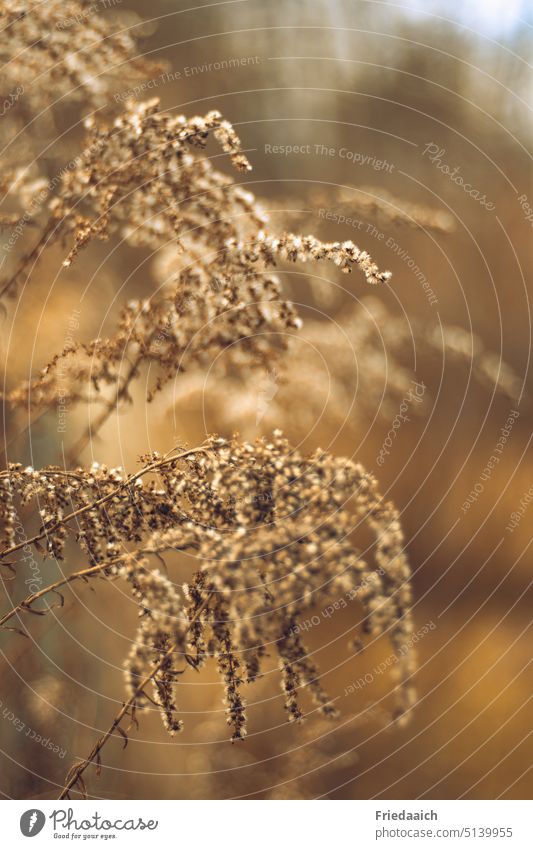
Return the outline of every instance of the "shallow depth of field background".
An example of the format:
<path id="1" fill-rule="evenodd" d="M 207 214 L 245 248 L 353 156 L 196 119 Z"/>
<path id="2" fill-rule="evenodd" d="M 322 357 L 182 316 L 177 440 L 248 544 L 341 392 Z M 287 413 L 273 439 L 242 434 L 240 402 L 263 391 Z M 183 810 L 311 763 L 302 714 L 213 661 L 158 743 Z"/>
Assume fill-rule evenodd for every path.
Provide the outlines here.
<path id="1" fill-rule="evenodd" d="M 217 108 L 234 123 L 255 169 L 241 180 L 273 209 L 292 209 L 281 224 L 272 212 L 272 227 L 290 225 L 323 238 L 352 239 L 395 275 L 389 287 L 370 293 L 358 272 L 346 277 L 323 265 L 312 288 L 301 266 L 282 274 L 291 297 L 302 305 L 303 318 L 338 321 L 354 298 L 375 294 L 392 314 L 427 326 L 439 322 L 472 331 L 516 372 L 526 388 L 520 406 L 473 379 L 469 365 L 443 353 L 416 357 L 416 337 L 404 360 L 428 389 L 423 413 L 404 424 L 381 470 L 375 459 L 391 421 L 366 408 L 354 427 L 331 428 L 326 415 L 302 433 L 302 410 L 292 403 L 290 387 L 274 387 L 285 395 L 283 431 L 309 449 L 319 446 L 357 458 L 380 478 L 381 487 L 400 509 L 413 571 L 416 627 L 433 626 L 419 644 L 418 705 L 408 728 L 392 728 L 381 718 L 392 682 L 386 671 L 352 695 L 344 689 L 387 659 L 390 651 L 385 642 L 354 658 L 347 647 L 348 631 L 360 614 L 350 606 L 322 620 L 307 636 L 344 717 L 337 726 L 308 718 L 301 728 L 287 726 L 275 675 L 250 690 L 250 735 L 242 745 L 228 743 L 219 686 L 212 668 L 184 676 L 180 689 L 186 731 L 174 740 L 165 735 L 157 716 L 145 715 L 124 752 L 118 739 L 104 749 L 102 777 L 89 770 L 90 793 L 106 798 L 311 798 L 525 798 L 531 795 L 530 692 L 530 596 L 532 504 L 513 533 L 505 529 L 532 484 L 530 380 L 531 225 L 518 199 L 525 194 L 533 207 L 529 108 L 532 8 L 529 2 L 386 3 L 355 0 L 247 0 L 201 6 L 189 12 L 183 0 L 156 0 L 149 4 L 123 2 L 110 13 L 132 24 L 135 11 L 155 18 L 144 25 L 143 50 L 168 62 L 168 77 L 140 95 L 160 97 L 164 107 L 191 115 Z M 11 634 L 0 634 L 3 692 L 0 719 L 1 793 L 14 798 L 53 797 L 72 761 L 85 755 L 118 708 L 124 691 L 121 667 L 135 629 L 134 607 L 117 608 L 115 587 L 99 582 L 67 590 L 65 609 L 29 623 L 33 641 Z M 62 260 L 60 248 L 35 272 L 37 280 L 3 310 L 2 359 L 11 385 L 37 370 L 63 345 L 74 313 L 77 338 L 88 339 L 112 326 L 122 300 L 152 291 L 154 283 L 141 252 L 97 243 L 53 283 Z M 241 411 L 228 394 L 225 410 L 208 400 L 213 388 L 207 378 L 204 391 L 180 401 L 177 384 L 151 405 L 144 404 L 144 379 L 135 389 L 135 404 L 111 420 L 83 457 L 133 468 L 139 454 L 150 447 L 165 451 L 177 440 L 200 443 L 206 430 L 255 436 L 264 431 L 252 403 Z M 336 186 L 365 187 L 453 213 L 456 232 L 442 235 L 386 224 L 367 215 L 360 230 L 322 220 L 312 195 L 319 189 L 326 199 Z M 65 434 L 59 434 L 53 410 L 25 431 L 27 416 L 4 411 L 7 458 L 37 465 L 62 461 L 62 449 L 86 422 L 86 410 L 70 410 Z M 512 409 L 520 412 L 497 466 L 468 512 L 460 509 L 483 472 Z M 496 206 L 491 212 L 469 196 L 423 154 L 429 142 L 444 150 L 440 158 Z M 67 751 L 62 759 L 32 742 L 1 714 L 5 708 Z M 75 153 L 81 133 L 72 129 L 46 154 L 51 174 Z M 385 243 L 390 235 L 426 275 L 439 302 L 431 305 L 406 262 Z M 341 149 L 387 161 L 389 168 L 358 164 L 340 155 Z M 50 114 L 58 137 L 74 123 L 68 108 Z M 4 588 L 2 610 L 24 593 L 24 578 Z M 185 581 L 195 562 L 168 560 L 175 580 Z M 329 363 L 309 358 L 317 383 L 327 387 Z M 309 145 L 310 152 L 284 154 L 268 152 L 273 145 Z M 371 703 L 377 706 L 362 723 L 349 718 Z M 249 64 L 217 70 L 215 64 L 248 58 Z M 42 573 L 52 581 L 58 568 L 47 560 Z M 254 399 L 258 388 L 253 380 L 245 391 Z"/>

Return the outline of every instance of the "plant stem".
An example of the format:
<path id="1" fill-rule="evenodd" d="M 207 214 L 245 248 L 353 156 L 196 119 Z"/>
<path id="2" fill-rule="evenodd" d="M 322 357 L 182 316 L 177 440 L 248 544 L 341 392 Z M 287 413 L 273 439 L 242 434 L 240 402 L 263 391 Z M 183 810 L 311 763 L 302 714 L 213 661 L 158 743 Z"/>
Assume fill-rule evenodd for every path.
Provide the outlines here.
<path id="1" fill-rule="evenodd" d="M 117 404 L 128 395 L 130 383 L 137 373 L 139 367 L 142 362 L 142 356 L 138 356 L 131 366 L 117 391 L 114 399 L 108 402 L 92 424 L 90 424 L 82 435 L 69 450 L 67 457 L 68 462 L 74 462 L 92 437 L 96 437 L 100 430 L 116 408 Z"/>
<path id="2" fill-rule="evenodd" d="M 61 579 L 26 597 L 0 618 L 0 629 L 19 612 L 29 609 L 33 603 L 51 592 L 57 591 L 60 588 L 78 579 L 82 579 L 90 577 L 124 560 L 134 557 L 141 557 L 152 554 L 158 556 L 163 552 L 168 550 L 168 545 L 159 549 L 153 548 L 139 549 L 128 552 L 109 560 L 81 570 Z M 177 551 L 182 551 L 190 546 L 172 546 L 172 550 Z M 33 611 L 37 613 L 46 613 L 46 611 Z"/>
<path id="3" fill-rule="evenodd" d="M 134 692 L 117 713 L 108 729 L 98 740 L 87 757 L 73 769 L 58 798 L 60 800 L 68 798 L 71 790 L 76 785 L 87 768 L 99 755 L 102 749 L 118 727 L 123 719 L 133 707 L 137 698 L 141 695 L 146 687 L 178 647 L 175 641 L 161 658 L 150 673 L 143 679 Z M 210 593 L 195 612 L 182 636 L 186 635 L 192 626 L 198 619 L 210 600 L 212 593 Z"/>
<path id="4" fill-rule="evenodd" d="M 99 499 L 83 506 L 74 511 L 52 525 L 43 529 L 31 538 L 23 541 L 0 552 L 0 560 L 21 549 L 25 546 L 33 544 L 41 540 L 56 529 L 82 514 L 98 507 L 115 497 L 119 492 L 128 487 L 139 478 L 156 470 L 184 458 L 207 450 L 204 446 L 182 452 L 172 457 L 168 456 L 149 464 L 135 474 L 131 475 L 115 489 Z M 52 473 L 60 475 L 62 471 Z"/>

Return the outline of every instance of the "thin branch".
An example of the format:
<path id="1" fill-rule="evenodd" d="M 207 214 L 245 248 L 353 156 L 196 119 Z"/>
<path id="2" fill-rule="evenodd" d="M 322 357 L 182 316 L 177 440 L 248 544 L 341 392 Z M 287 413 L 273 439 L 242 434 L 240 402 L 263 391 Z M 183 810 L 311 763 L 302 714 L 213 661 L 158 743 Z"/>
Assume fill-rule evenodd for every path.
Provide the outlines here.
<path id="1" fill-rule="evenodd" d="M 26 597 L 0 618 L 0 629 L 18 613 L 28 611 L 45 614 L 47 610 L 39 611 L 31 610 L 31 605 L 51 592 L 55 592 L 60 588 L 69 584 L 76 580 L 89 578 L 124 560 L 152 554 L 160 559 L 160 552 L 169 550 L 180 551 L 193 547 L 193 543 L 182 546 L 165 546 L 160 549 L 148 548 L 138 549 L 121 555 L 114 558 L 76 572 L 53 583 Z"/>
<path id="2" fill-rule="evenodd" d="M 138 369 L 142 362 L 142 356 L 138 356 L 132 364 L 115 394 L 112 400 L 108 401 L 94 422 L 90 424 L 82 435 L 68 451 L 67 458 L 68 462 L 75 462 L 81 452 L 86 446 L 91 438 L 96 437 L 103 426 L 112 414 L 119 402 L 128 396 L 130 384 L 137 373 Z"/>
<path id="3" fill-rule="evenodd" d="M 15 286 L 20 276 L 26 269 L 33 260 L 38 260 L 43 249 L 49 237 L 53 232 L 57 224 L 55 217 L 51 217 L 47 223 L 38 241 L 34 247 L 22 257 L 14 273 L 5 281 L 0 290 L 0 298 L 9 295 L 11 288 Z"/>
<path id="4" fill-rule="evenodd" d="M 107 730 L 95 744 L 87 757 L 69 771 L 67 780 L 58 799 L 60 800 L 70 798 L 69 793 L 75 785 L 83 781 L 83 774 L 90 764 L 96 761 L 99 769 L 101 765 L 100 758 L 101 750 L 116 730 L 123 734 L 125 733 L 118 727 L 124 718 L 134 707 L 136 701 L 151 681 L 177 649 L 177 643 L 173 642 L 169 648 L 147 676 L 143 679 L 129 699 L 123 704 Z M 209 593 L 197 610 L 182 635 L 184 637 L 202 614 L 213 594 Z"/>

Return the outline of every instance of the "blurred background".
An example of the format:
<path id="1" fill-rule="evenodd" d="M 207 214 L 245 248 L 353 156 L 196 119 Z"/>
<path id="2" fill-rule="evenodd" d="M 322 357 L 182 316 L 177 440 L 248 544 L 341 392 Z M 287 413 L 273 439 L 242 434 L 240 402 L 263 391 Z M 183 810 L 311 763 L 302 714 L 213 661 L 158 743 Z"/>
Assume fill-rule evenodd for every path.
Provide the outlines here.
<path id="1" fill-rule="evenodd" d="M 526 798 L 531 795 L 531 612 L 532 434 L 530 369 L 533 172 L 531 165 L 531 42 L 533 3 L 518 0 L 386 2 L 379 0 L 242 0 L 194 5 L 174 0 L 155 0 L 150 4 L 124 2 L 102 11 L 138 33 L 141 53 L 166 62 L 165 74 L 134 96 L 160 98 L 163 108 L 190 115 L 217 108 L 235 125 L 254 170 L 239 179 L 270 210 L 271 230 L 293 229 L 328 239 L 351 239 L 394 275 L 388 286 L 370 290 L 359 273 L 345 276 L 326 266 L 280 270 L 285 289 L 300 308 L 305 323 L 285 373 L 266 371 L 263 380 L 221 380 L 210 373 L 177 381 L 151 405 L 145 404 L 147 373 L 134 390 L 134 403 L 112 418 L 81 458 L 134 468 L 139 454 L 151 448 L 166 451 L 178 440 L 198 444 L 209 431 L 255 438 L 278 424 L 295 444 L 355 457 L 374 473 L 400 512 L 413 573 L 415 628 L 421 631 L 416 681 L 420 701 L 407 728 L 392 726 L 385 710 L 392 683 L 388 672 L 375 672 L 391 653 L 384 640 L 356 658 L 347 646 L 350 630 L 361 616 L 354 604 L 321 619 L 305 636 L 342 713 L 339 724 L 324 723 L 312 711 L 300 728 L 286 725 L 278 682 L 272 674 L 249 690 L 250 732 L 245 744 L 233 745 L 227 740 L 220 689 L 213 668 L 184 677 L 179 689 L 186 730 L 173 740 L 161 729 L 158 716 L 146 713 L 124 752 L 115 740 L 104 749 L 101 777 L 89 770 L 90 793 L 105 798 Z M 31 639 L 1 634 L 3 699 L 0 707 L 1 793 L 14 798 L 54 797 L 71 761 L 84 756 L 117 710 L 124 695 L 122 664 L 135 630 L 134 606 L 117 605 L 117 588 L 104 582 L 71 587 L 63 609 L 29 623 Z M 112 328 L 123 301 L 155 290 L 164 256 L 147 259 L 142 250 L 95 243 L 72 268 L 59 272 L 64 252 L 60 246 L 34 273 L 34 283 L 1 308 L 3 368 L 8 388 L 40 369 L 70 334 L 84 341 Z M 69 441 L 86 424 L 87 410 L 71 409 L 66 434 L 58 434 L 55 411 L 41 417 L 4 410 L 4 462 L 61 463 Z M 80 104 L 65 105 L 45 115 L 56 143 L 38 158 L 50 176 L 78 150 Z M 422 402 L 411 407 L 382 464 L 377 459 L 411 381 L 424 386 Z M 427 226 L 410 226 L 394 218 L 394 209 L 412 213 L 414 206 L 429 209 Z M 4 584 L 4 608 L 26 593 L 29 574 Z M 174 580 L 185 581 L 195 563 L 169 560 Z M 28 728 L 60 747 L 60 753 L 29 742 Z M 45 583 L 57 576 L 57 564 L 38 561 Z M 116 108 L 129 88 L 110 91 L 110 108 Z M 369 672 L 371 681 L 356 690 L 352 685 Z M 35 145 L 32 128 L 19 144 Z"/>

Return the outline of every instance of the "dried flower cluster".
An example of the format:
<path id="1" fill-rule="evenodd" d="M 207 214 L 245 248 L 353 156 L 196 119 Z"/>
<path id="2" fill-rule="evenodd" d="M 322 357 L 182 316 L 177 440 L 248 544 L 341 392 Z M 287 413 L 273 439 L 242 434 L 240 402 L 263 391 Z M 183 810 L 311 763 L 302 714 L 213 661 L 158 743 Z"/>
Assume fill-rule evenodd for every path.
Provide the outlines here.
<path id="1" fill-rule="evenodd" d="M 268 364 L 262 371 L 262 381 L 248 379 L 246 373 L 230 374 L 206 384 L 205 376 L 195 373 L 184 376 L 172 397 L 172 404 L 177 410 L 185 405 L 190 411 L 200 406 L 208 422 L 216 418 L 219 431 L 232 434 L 238 426 L 240 434 L 257 436 L 258 431 L 268 433 L 279 425 L 294 440 L 314 438 L 316 429 L 326 427 L 328 433 L 337 433 L 345 429 L 356 437 L 363 423 L 379 418 L 389 422 L 395 415 L 403 399 L 421 378 L 412 365 L 414 350 L 419 360 L 426 362 L 431 355 L 443 357 L 472 369 L 473 376 L 478 383 L 516 402 L 522 390 L 522 382 L 512 369 L 484 347 L 481 339 L 459 327 L 419 322 L 413 317 L 407 321 L 392 314 L 381 301 L 372 296 L 366 296 L 344 309 L 342 314 L 330 321 L 309 319 L 298 334 L 290 338 L 286 354 L 278 368 Z M 428 408 L 432 393 L 427 389 L 417 403 L 410 405 L 409 416 L 421 416 Z"/>
<path id="2" fill-rule="evenodd" d="M 192 148 L 204 148 L 209 134 L 213 135 L 238 170 L 247 171 L 250 167 L 233 127 L 216 111 L 192 119 L 160 112 L 158 99 L 153 99 L 141 104 L 130 103 L 129 108 L 109 126 L 98 123 L 94 118 L 86 119 L 85 126 L 90 134 L 89 143 L 75 167 L 65 175 L 61 193 L 50 206 L 63 229 L 73 229 L 76 242 L 63 264 L 69 266 L 80 248 L 96 237 L 106 238 L 119 228 L 132 243 L 156 247 L 175 237 L 193 232 L 193 242 L 206 243 L 208 226 L 216 220 L 212 210 L 230 212 L 225 194 L 231 181 L 212 167 L 209 161 L 192 155 Z M 252 213 L 253 209 L 248 197 L 242 192 L 235 191 L 231 198 L 235 206 L 234 213 Z M 231 226 L 221 220 L 217 236 L 221 238 L 225 225 L 232 236 Z"/>
<path id="3" fill-rule="evenodd" d="M 379 270 L 369 255 L 350 242 L 324 243 L 312 236 L 270 235 L 265 230 L 266 218 L 254 197 L 213 167 L 210 161 L 191 152 L 191 147 L 203 147 L 211 132 L 240 171 L 250 168 L 233 128 L 215 112 L 188 120 L 159 112 L 157 99 L 141 105 L 133 105 L 109 127 L 88 121 L 92 137 L 76 168 L 64 174 L 61 194 L 50 203 L 52 219 L 42 238 L 73 232 L 75 243 L 64 263 L 69 265 L 82 246 L 94 238 L 106 238 L 118 229 L 129 242 L 153 248 L 170 245 L 158 266 L 166 278 L 154 297 L 127 303 L 113 335 L 60 351 L 35 380 L 10 392 L 9 401 L 26 406 L 29 391 L 35 409 L 56 403 L 58 371 L 72 401 L 87 398 L 91 384 L 99 394 L 106 385 L 116 392 L 107 402 L 100 424 L 109 414 L 117 400 L 129 399 L 129 387 L 144 362 L 160 367 L 148 400 L 170 379 L 197 364 L 205 368 L 220 350 L 227 354 L 216 361 L 221 369 L 245 364 L 254 367 L 270 364 L 286 349 L 291 333 L 301 326 L 292 304 L 283 297 L 280 281 L 270 270 L 279 262 L 329 261 L 346 273 L 358 266 L 370 284 L 385 283 L 391 274 Z"/>
<path id="4" fill-rule="evenodd" d="M 174 688 L 179 671 L 176 667 L 181 659 L 177 654 L 179 647 L 183 651 L 184 636 L 183 621 L 183 600 L 173 583 L 157 569 L 150 571 L 147 567 L 149 561 L 140 561 L 135 558 L 127 558 L 126 563 L 119 568 L 118 574 L 129 582 L 139 606 L 140 622 L 137 635 L 128 658 L 126 669 L 127 683 L 131 692 L 135 693 L 139 684 L 155 665 L 157 670 L 152 677 L 153 701 L 159 708 L 165 728 L 171 735 L 182 729 L 182 722 L 178 717 L 174 697 Z M 141 705 L 145 696 L 136 699 L 136 706 Z M 176 656 L 168 651 L 175 648 Z"/>
<path id="5" fill-rule="evenodd" d="M 386 727 L 389 720 L 385 713 L 375 706 L 369 706 L 348 720 L 332 723 L 326 718 L 314 717 L 312 721 L 300 723 L 297 736 L 277 725 L 267 738 L 255 739 L 255 752 L 250 752 L 247 746 L 234 746 L 231 755 L 231 769 L 229 771 L 227 745 L 219 745 L 191 747 L 191 753 L 184 751 L 182 758 L 183 769 L 194 776 L 192 795 L 208 799 L 218 798 L 221 794 L 220 772 L 224 773 L 223 794 L 225 798 L 308 799 L 323 797 L 325 789 L 339 782 L 339 770 L 346 771 L 346 776 L 354 775 L 362 768 L 359 755 L 364 740 Z M 218 718 L 206 718 L 196 730 L 195 738 L 198 742 L 220 740 L 220 722 Z M 262 725 L 268 726 L 270 707 L 268 701 L 260 710 Z M 267 691 L 266 682 L 258 682 L 255 689 Z"/>
<path id="6" fill-rule="evenodd" d="M 96 0 L 26 0 L 4 0 L 0 9 L 0 24 L 3 34 L 0 56 L 2 61 L 3 87 L 7 93 L 22 87 L 28 111 L 32 110 L 34 117 L 40 109 L 59 101 L 77 99 L 83 101 L 84 107 L 93 108 L 109 104 L 111 91 L 124 88 L 124 79 L 132 83 L 154 73 L 159 67 L 137 55 L 136 39 L 124 28 L 119 28 L 110 18 L 109 3 Z"/>
<path id="7" fill-rule="evenodd" d="M 413 704 L 413 655 L 406 648 L 412 627 L 410 613 L 410 575 L 397 514 L 379 495 L 375 481 L 359 464 L 318 451 L 307 458 L 291 448 L 278 431 L 270 439 L 250 444 L 213 438 L 199 449 L 145 457 L 143 469 L 127 477 L 122 470 L 96 466 L 67 473 L 53 467 L 38 471 L 11 466 L 1 477 L 1 519 L 7 535 L 0 558 L 9 562 L 19 548 L 13 533 L 18 502 L 37 502 L 42 525 L 30 542 L 45 547 L 51 556 L 63 558 L 68 535 L 74 535 L 94 568 L 104 575 L 125 577 L 139 605 L 140 629 L 127 663 L 127 679 L 136 707 L 146 703 L 146 694 L 136 692 L 140 681 L 149 677 L 167 730 L 179 731 L 174 685 L 186 662 L 197 668 L 214 656 L 224 685 L 228 720 L 234 740 L 244 737 L 246 714 L 243 687 L 260 676 L 265 657 L 274 650 L 278 653 L 288 718 L 295 721 L 303 717 L 302 692 L 309 692 L 324 715 L 335 716 L 334 704 L 322 687 L 317 669 L 299 633 L 300 618 L 317 603 L 351 592 L 364 608 L 362 636 L 387 635 L 397 654 L 396 717 L 403 716 Z M 192 552 L 201 566 L 184 590 L 185 599 L 168 578 L 148 566 L 148 554 L 175 549 Z M 368 525 L 376 539 L 365 560 L 355 547 L 353 538 L 362 525 Z M 127 543 L 142 545 L 142 557 L 125 550 Z M 355 622 L 354 646 L 364 645 Z"/>
<path id="8" fill-rule="evenodd" d="M 112 0 L 4 0 L 0 7 L 2 86 L 4 96 L 0 136 L 2 150 L 1 201 L 3 208 L 0 220 L 4 244 L 11 256 L 4 268 L 5 279 L 0 282 L 0 297 L 15 295 L 20 284 L 25 282 L 35 262 L 63 233 L 58 207 L 53 202 L 62 189 L 64 175 L 76 167 L 81 158 L 70 158 L 70 139 L 77 134 L 77 123 L 91 111 L 113 113 L 116 109 L 113 93 L 161 71 L 164 66 L 146 60 L 138 50 L 138 26 L 132 25 L 135 15 L 111 8 L 117 4 Z M 71 128 L 67 130 L 62 125 L 64 110 L 73 108 Z"/>
<path id="9" fill-rule="evenodd" d="M 212 436 L 201 447 L 142 456 L 140 469 L 132 474 L 95 463 L 90 468 L 49 466 L 39 470 L 12 462 L 0 474 L 0 568 L 4 576 L 17 572 L 18 556 L 30 546 L 49 559 L 68 560 L 75 542 L 88 562 L 19 601 L 0 617 L 0 629 L 25 633 L 28 612 L 43 616 L 70 583 L 100 577 L 126 586 L 136 603 L 140 622 L 125 663 L 127 698 L 106 732 L 68 774 L 61 798 L 83 785 L 83 772 L 92 763 L 101 766 L 101 750 L 114 733 L 127 737 L 122 721 L 155 704 L 170 735 L 182 730 L 177 684 L 184 673 L 212 662 L 218 668 L 231 740 L 243 740 L 248 726 L 247 688 L 277 665 L 287 720 L 296 723 L 313 710 L 328 719 L 337 716 L 336 699 L 326 692 L 313 654 L 302 639 L 302 623 L 321 605 L 347 596 L 356 603 L 351 646 L 356 656 L 374 640 L 388 639 L 397 661 L 391 669 L 393 718 L 404 721 L 415 701 L 410 576 L 398 514 L 379 494 L 376 481 L 359 463 L 318 450 L 308 455 L 292 447 L 276 427 L 289 421 L 292 432 L 307 436 L 323 413 L 321 388 L 308 366 L 309 346 L 329 365 L 330 403 L 326 412 L 336 425 L 377 408 L 386 415 L 391 407 L 382 403 L 385 373 L 390 403 L 405 393 L 414 374 L 399 361 L 414 336 L 429 350 L 442 350 L 464 360 L 473 354 L 476 374 L 513 398 L 521 390 L 516 376 L 463 331 L 407 325 L 367 298 L 332 323 L 308 321 L 302 345 L 295 333 L 303 326 L 275 271 L 289 264 L 326 261 L 345 274 L 357 267 L 369 284 L 387 284 L 391 276 L 351 241 L 327 242 L 313 236 L 274 231 L 258 200 L 213 163 L 226 155 L 239 174 L 251 168 L 234 127 L 216 111 L 192 119 L 160 110 L 158 100 L 128 104 L 120 116 L 110 107 L 110 93 L 156 70 L 135 55 L 135 40 L 83 0 L 29 3 L 5 0 L 0 15 L 7 38 L 0 52 L 5 61 L 4 82 L 11 92 L 8 125 L 20 115 L 53 115 L 53 102 L 81 101 L 94 113 L 83 122 L 89 137 L 83 150 L 50 180 L 35 168 L 6 161 L 0 188 L 8 198 L 0 225 L 13 230 L 8 253 L 21 255 L 0 286 L 0 296 L 16 294 L 37 261 L 53 245 L 64 249 L 63 266 L 68 269 L 94 240 L 121 240 L 154 258 L 142 297 L 127 301 L 108 335 L 84 343 L 71 340 L 35 378 L 7 393 L 13 406 L 47 409 L 60 396 L 103 404 L 90 430 L 94 434 L 121 401 L 129 401 L 132 383 L 148 366 L 153 377 L 147 400 L 178 375 L 184 392 L 193 392 L 216 362 L 218 384 L 209 393 L 229 431 L 236 423 L 228 398 L 236 402 L 242 418 L 258 373 L 280 369 L 280 392 L 270 393 L 260 417 L 269 435 L 252 443 Z M 448 214 L 401 201 L 381 191 L 342 189 L 327 198 L 318 192 L 310 200 L 333 213 L 318 216 L 336 224 L 355 212 L 391 225 L 414 226 L 442 234 L 454 229 Z M 178 551 L 192 563 L 188 582 L 181 587 L 172 580 L 162 555 Z M 220 145 L 212 157 L 205 154 L 210 137 Z M 87 434 L 75 445 L 77 457 Z"/>

